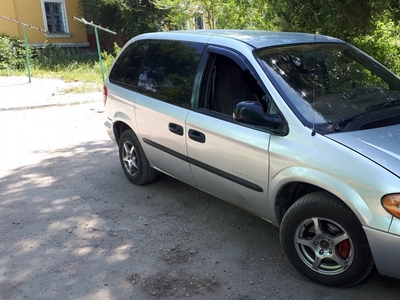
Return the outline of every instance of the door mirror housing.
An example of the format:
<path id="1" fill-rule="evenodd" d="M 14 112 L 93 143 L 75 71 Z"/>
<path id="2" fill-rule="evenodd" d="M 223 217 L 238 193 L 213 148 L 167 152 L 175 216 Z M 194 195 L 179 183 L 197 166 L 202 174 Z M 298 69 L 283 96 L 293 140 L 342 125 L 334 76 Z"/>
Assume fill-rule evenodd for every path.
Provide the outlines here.
<path id="1" fill-rule="evenodd" d="M 248 124 L 252 125 L 261 126 L 267 127 L 271 129 L 276 129 L 281 126 L 283 122 L 281 116 L 277 114 L 265 114 L 264 110 L 262 106 L 259 102 L 249 101 L 244 101 L 237 104 L 234 109 L 233 116 L 234 119 L 239 122 Z"/>

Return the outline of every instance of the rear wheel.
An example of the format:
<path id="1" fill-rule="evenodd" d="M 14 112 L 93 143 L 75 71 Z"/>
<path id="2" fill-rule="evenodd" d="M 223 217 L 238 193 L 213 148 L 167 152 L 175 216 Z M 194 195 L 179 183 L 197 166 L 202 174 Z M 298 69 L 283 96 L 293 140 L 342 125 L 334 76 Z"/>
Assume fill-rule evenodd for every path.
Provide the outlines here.
<path id="1" fill-rule="evenodd" d="M 280 231 L 281 245 L 286 256 L 292 265 L 305 277 L 319 283 L 332 286 L 353 286 L 365 279 L 372 269 L 374 264 L 366 236 L 359 221 L 352 211 L 338 199 L 322 192 L 317 192 L 305 196 L 300 199 L 288 210 L 283 219 Z"/>
<path id="2" fill-rule="evenodd" d="M 150 182 L 154 180 L 156 175 L 156 171 L 150 165 L 145 154 L 137 137 L 132 130 L 128 130 L 123 132 L 120 138 L 119 143 L 119 155 L 121 164 L 124 172 L 127 178 L 133 183 L 138 185 L 142 185 Z"/>

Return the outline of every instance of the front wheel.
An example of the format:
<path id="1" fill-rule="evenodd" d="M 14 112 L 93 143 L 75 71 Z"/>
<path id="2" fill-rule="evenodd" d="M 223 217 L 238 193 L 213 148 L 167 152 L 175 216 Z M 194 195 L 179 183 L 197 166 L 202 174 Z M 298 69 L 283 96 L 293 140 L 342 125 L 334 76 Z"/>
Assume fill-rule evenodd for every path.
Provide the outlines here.
<path id="1" fill-rule="evenodd" d="M 355 285 L 365 279 L 372 269 L 374 264 L 366 236 L 359 221 L 352 211 L 338 199 L 322 192 L 317 192 L 302 197 L 288 210 L 283 219 L 280 231 L 281 244 L 284 252 L 289 261 L 302 275 L 311 280 L 325 285 L 346 287 Z"/>
<path id="2" fill-rule="evenodd" d="M 125 174 L 128 179 L 133 183 L 138 185 L 142 185 L 150 182 L 154 180 L 156 175 L 156 171 L 150 165 L 145 154 L 137 137 L 132 130 L 128 130 L 123 132 L 120 138 L 119 143 L 119 156 L 122 167 Z"/>

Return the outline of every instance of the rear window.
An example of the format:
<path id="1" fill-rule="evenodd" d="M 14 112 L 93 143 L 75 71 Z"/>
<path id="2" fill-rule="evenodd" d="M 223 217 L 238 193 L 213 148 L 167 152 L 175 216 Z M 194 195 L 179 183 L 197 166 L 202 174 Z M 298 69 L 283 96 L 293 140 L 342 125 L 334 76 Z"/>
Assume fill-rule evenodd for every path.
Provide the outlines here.
<path id="1" fill-rule="evenodd" d="M 118 58 L 110 72 L 109 79 L 111 83 L 117 84 L 136 91 L 138 87 L 138 81 L 140 70 L 141 65 L 148 47 L 148 41 L 143 40 L 139 40 L 129 45 L 121 54 Z"/>
<path id="2" fill-rule="evenodd" d="M 188 108 L 190 104 L 194 81 L 201 55 L 205 47 L 205 44 L 191 42 L 162 40 L 151 40 L 139 75 L 138 91 L 142 94 L 166 102 L 182 107 Z"/>

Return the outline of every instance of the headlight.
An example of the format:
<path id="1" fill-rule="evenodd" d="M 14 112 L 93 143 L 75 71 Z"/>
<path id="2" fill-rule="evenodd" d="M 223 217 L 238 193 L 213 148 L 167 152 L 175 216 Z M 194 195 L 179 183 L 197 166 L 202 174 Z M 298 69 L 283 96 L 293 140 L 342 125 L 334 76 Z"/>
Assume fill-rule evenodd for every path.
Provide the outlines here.
<path id="1" fill-rule="evenodd" d="M 390 195 L 385 195 L 381 200 L 382 205 L 388 213 L 400 219 L 400 194 L 388 194 Z"/>

